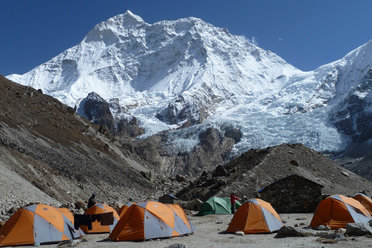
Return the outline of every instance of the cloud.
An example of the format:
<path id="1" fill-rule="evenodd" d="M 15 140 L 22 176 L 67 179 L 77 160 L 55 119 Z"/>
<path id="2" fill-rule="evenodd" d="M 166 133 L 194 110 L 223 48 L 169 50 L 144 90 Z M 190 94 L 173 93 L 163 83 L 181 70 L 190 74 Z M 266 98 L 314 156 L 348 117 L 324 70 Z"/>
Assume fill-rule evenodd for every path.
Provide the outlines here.
<path id="1" fill-rule="evenodd" d="M 283 41 L 283 38 L 279 37 L 278 36 L 278 41 Z"/>

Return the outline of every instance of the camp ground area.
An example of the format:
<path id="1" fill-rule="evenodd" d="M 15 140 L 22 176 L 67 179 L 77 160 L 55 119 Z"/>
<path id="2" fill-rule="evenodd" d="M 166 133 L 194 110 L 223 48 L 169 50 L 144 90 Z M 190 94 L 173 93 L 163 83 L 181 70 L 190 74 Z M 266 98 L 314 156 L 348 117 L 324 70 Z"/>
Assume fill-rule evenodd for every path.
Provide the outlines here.
<path id="1" fill-rule="evenodd" d="M 240 204 L 234 214 L 222 210 L 227 201 L 223 198 L 215 197 L 210 198 L 202 204 L 199 212 L 190 210 L 186 211 L 178 204 L 168 204 L 152 201 L 129 204 L 121 207 L 118 215 L 115 209 L 104 203 L 96 203 L 86 210 L 84 214 L 73 214 L 68 209 L 55 207 L 42 204 L 32 204 L 17 210 L 0 229 L 0 247 L 14 246 L 23 247 L 37 246 L 48 247 L 152 247 L 175 248 L 202 247 L 322 247 L 326 244 L 332 244 L 332 247 L 372 247 L 372 219 L 370 212 L 372 199 L 363 194 L 357 194 L 353 198 L 338 194 L 326 197 L 320 201 L 314 213 L 278 213 L 269 202 L 256 198 L 252 198 Z"/>
<path id="2" fill-rule="evenodd" d="M 185 245 L 189 248 L 197 247 L 202 248 L 207 248 L 248 247 L 258 248 L 275 247 L 300 247 L 304 248 L 311 247 L 329 247 L 333 248 L 350 247 L 370 247 L 372 244 L 372 238 L 365 236 L 349 238 L 347 241 L 340 241 L 335 244 L 325 244 L 318 241 L 319 237 L 298 237 L 274 238 L 277 233 L 263 234 L 252 234 L 241 236 L 235 234 L 223 233 L 227 228 L 233 216 L 234 215 L 206 215 L 204 216 L 189 216 L 190 221 L 194 224 L 196 231 L 194 234 L 188 236 L 176 237 L 169 239 L 159 239 L 140 242 L 117 242 L 105 241 L 109 234 L 90 234 L 86 236 L 87 242 L 79 242 L 76 247 L 84 247 L 88 248 L 101 247 L 117 247 L 140 248 L 146 247 L 151 248 L 164 248 L 176 244 L 181 244 Z M 297 213 L 295 214 L 280 214 L 281 219 L 289 226 L 297 226 L 309 225 L 314 213 L 307 213 L 305 214 Z M 46 248 L 57 247 L 57 243 L 50 245 L 43 245 L 39 247 Z M 19 246 L 22 247 L 33 247 L 31 246 Z M 72 247 L 67 245 L 63 247 Z"/>

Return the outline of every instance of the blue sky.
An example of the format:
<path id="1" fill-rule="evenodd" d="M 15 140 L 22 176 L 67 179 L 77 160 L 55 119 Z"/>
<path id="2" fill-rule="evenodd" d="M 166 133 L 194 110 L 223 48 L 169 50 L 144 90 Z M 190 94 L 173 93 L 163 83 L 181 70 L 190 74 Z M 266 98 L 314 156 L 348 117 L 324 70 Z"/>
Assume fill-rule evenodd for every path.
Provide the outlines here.
<path id="1" fill-rule="evenodd" d="M 260 47 L 275 52 L 288 62 L 302 70 L 313 70 L 319 66 L 341 58 L 347 53 L 372 39 L 372 1 L 364 0 L 252 0 L 137 0 L 1 0 L 0 17 L 0 74 L 7 75 L 14 73 L 22 74 L 43 63 L 70 47 L 79 43 L 83 38 L 96 24 L 113 16 L 129 10 L 143 18 L 146 22 L 153 23 L 162 20 L 172 20 L 184 17 L 194 16 L 219 27 L 226 27 L 232 34 L 243 35 L 250 39 L 254 38 Z"/>

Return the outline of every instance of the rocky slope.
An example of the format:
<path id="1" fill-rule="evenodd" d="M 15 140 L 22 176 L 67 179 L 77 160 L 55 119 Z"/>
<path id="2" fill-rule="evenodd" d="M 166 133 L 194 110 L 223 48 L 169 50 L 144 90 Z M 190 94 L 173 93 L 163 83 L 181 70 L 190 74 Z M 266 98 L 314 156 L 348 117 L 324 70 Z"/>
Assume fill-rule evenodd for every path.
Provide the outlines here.
<path id="1" fill-rule="evenodd" d="M 264 149 L 251 149 L 230 162 L 211 171 L 205 171 L 199 178 L 192 182 L 176 195 L 183 200 L 191 200 L 195 198 L 205 200 L 214 195 L 228 196 L 232 191 L 241 196 L 245 195 L 249 198 L 256 197 L 259 190 L 282 178 L 292 174 L 300 175 L 324 186 L 322 190 L 322 194 L 335 194 L 354 195 L 364 189 L 369 196 L 372 192 L 372 182 L 357 175 L 336 164 L 332 161 L 315 151 L 301 144 L 282 144 L 282 145 L 271 147 Z"/>
<path id="2" fill-rule="evenodd" d="M 96 192 L 98 201 L 125 203 L 130 198 L 138 200 L 144 200 L 150 197 L 156 197 L 160 185 L 158 180 L 164 180 L 159 174 L 140 159 L 125 149 L 111 136 L 100 133 L 99 128 L 75 113 L 73 109 L 46 95 L 39 90 L 16 84 L 0 76 L 0 201 L 0 209 L 3 213 L 13 206 L 18 207 L 29 202 L 60 203 L 71 203 L 81 200 L 86 201 L 90 194 Z"/>
<path id="3" fill-rule="evenodd" d="M 241 135 L 240 131 L 232 129 L 220 130 L 211 127 L 200 131 L 198 138 L 198 143 L 194 145 L 193 149 L 189 150 L 185 149 L 181 151 L 173 148 L 173 143 L 177 142 L 181 144 L 186 141 L 181 138 L 174 140 L 174 136 L 170 135 L 168 132 L 164 132 L 145 139 L 139 139 L 130 141 L 124 140 L 124 145 L 130 143 L 131 147 L 130 149 L 139 156 L 164 174 L 173 177 L 178 174 L 191 177 L 198 176 L 204 170 L 214 169 L 216 165 L 227 162 L 231 159 L 230 152 L 236 142 L 237 137 L 232 135 Z M 182 130 L 178 130 L 178 132 L 182 132 Z"/>

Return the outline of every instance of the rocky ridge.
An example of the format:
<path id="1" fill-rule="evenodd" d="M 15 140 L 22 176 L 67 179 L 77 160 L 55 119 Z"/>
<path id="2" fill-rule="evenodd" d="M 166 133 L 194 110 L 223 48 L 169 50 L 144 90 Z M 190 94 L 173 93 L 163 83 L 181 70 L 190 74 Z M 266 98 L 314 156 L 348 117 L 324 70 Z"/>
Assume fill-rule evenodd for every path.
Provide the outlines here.
<path id="1" fill-rule="evenodd" d="M 258 191 L 263 188 L 289 175 L 295 174 L 309 179 L 323 186 L 322 193 L 326 195 L 335 194 L 354 195 L 364 189 L 369 196 L 372 192 L 372 182 L 349 171 L 317 152 L 301 144 L 282 144 L 282 145 L 271 147 L 264 149 L 252 149 L 224 165 L 217 166 L 214 170 L 209 171 L 205 171 L 194 181 L 182 190 L 178 192 L 176 196 L 184 200 L 191 200 L 197 198 L 205 200 L 214 195 L 227 196 L 234 192 L 241 197 L 245 195 L 248 199 L 258 196 Z"/>
<path id="2" fill-rule="evenodd" d="M 0 141 L 1 191 L 0 210 L 4 212 L 12 206 L 18 207 L 30 202 L 39 202 L 59 204 L 84 200 L 92 193 L 95 192 L 99 201 L 124 203 L 131 198 L 141 200 L 156 196 L 159 185 L 159 180 L 167 180 L 137 156 L 124 149 L 114 137 L 100 132 L 99 126 L 94 125 L 74 112 L 72 108 L 62 104 L 57 100 L 44 94 L 39 90 L 16 84 L 0 76 Z"/>

